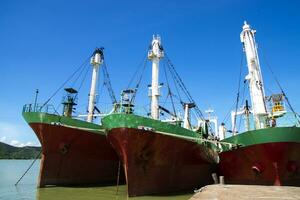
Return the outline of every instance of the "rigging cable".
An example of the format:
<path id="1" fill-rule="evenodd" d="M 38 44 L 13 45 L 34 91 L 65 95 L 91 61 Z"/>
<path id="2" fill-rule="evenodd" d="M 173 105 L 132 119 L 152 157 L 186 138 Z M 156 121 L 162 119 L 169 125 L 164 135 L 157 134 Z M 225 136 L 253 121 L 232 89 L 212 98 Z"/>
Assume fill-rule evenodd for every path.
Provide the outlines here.
<path id="1" fill-rule="evenodd" d="M 102 69 L 103 69 L 104 79 L 104 84 L 107 88 L 111 99 L 113 104 L 117 103 L 116 97 L 114 92 L 112 88 L 112 86 L 109 75 L 107 68 L 106 62 L 104 61 Z"/>
<path id="2" fill-rule="evenodd" d="M 46 100 L 42 106 L 41 106 L 40 110 L 46 105 L 47 105 L 52 98 L 63 88 L 66 84 L 67 83 L 76 75 L 74 74 L 77 74 L 81 68 L 85 66 L 88 61 L 90 60 L 91 56 L 89 56 L 75 71 L 71 76 L 69 76 L 67 80 L 63 82 L 63 84 L 49 97 L 47 101 Z"/>
<path id="3" fill-rule="evenodd" d="M 165 51 L 165 55 L 167 63 L 168 64 L 169 70 L 174 80 L 176 80 L 177 83 L 188 99 L 189 102 L 194 104 L 195 105 L 194 109 L 196 113 L 197 118 L 199 118 L 204 122 L 206 121 L 204 116 L 203 114 L 189 92 L 182 80 L 175 68 L 171 61 L 168 57 L 166 52 Z M 212 128 L 210 124 L 211 123 L 208 123 L 208 127 L 211 133 L 213 133 Z M 183 104 L 182 100 L 181 103 L 182 104 Z"/>
<path id="4" fill-rule="evenodd" d="M 234 103 L 227 112 L 223 120 L 222 121 L 223 123 L 227 122 L 228 119 L 231 112 L 235 107 L 235 103 Z"/>
<path id="5" fill-rule="evenodd" d="M 281 91 L 287 102 L 289 107 L 293 113 L 295 117 L 299 124 L 300 124 L 300 115 L 297 113 L 296 113 L 289 100 L 280 83 L 271 67 L 267 61 L 267 60 L 264 54 L 263 53 L 263 57 L 267 66 L 273 77 L 277 85 Z"/>
<path id="6" fill-rule="evenodd" d="M 85 72 L 80 84 L 77 91 L 78 91 L 78 92 L 75 97 L 76 99 L 77 97 L 79 92 L 82 87 L 85 80 L 90 69 L 88 66 L 87 69 Z"/>
<path id="7" fill-rule="evenodd" d="M 166 70 L 166 64 L 164 61 L 163 66 L 164 72 L 167 84 L 168 91 L 168 95 L 170 95 L 170 98 L 172 106 L 173 112 L 176 118 L 177 118 L 177 116 L 174 103 L 173 96 L 173 95 L 170 88 L 168 77 Z"/>
<path id="8" fill-rule="evenodd" d="M 144 64 L 142 70 L 142 71 L 139 78 L 137 83 L 134 89 L 135 91 L 129 103 L 131 104 L 135 102 L 134 101 L 136 96 L 136 94 L 139 88 L 143 75 L 147 65 L 147 59 L 144 60 Z"/>
<path id="9" fill-rule="evenodd" d="M 242 53 L 242 57 L 240 63 L 240 70 L 239 74 L 238 83 L 237 95 L 236 99 L 235 112 L 233 125 L 232 130 L 233 134 L 235 132 L 236 124 L 236 120 L 237 112 L 239 104 L 240 88 L 241 80 L 242 72 L 242 68 L 244 56 L 243 56 L 244 54 Z"/>
<path id="10" fill-rule="evenodd" d="M 127 86 L 127 90 L 128 88 L 129 90 L 130 86 L 134 80 L 137 75 L 137 74 L 139 71 L 141 66 L 145 66 L 142 64 L 146 61 L 144 60 L 147 60 L 147 54 L 145 54 L 143 58 L 139 64 L 135 72 L 131 78 Z"/>
<path id="11" fill-rule="evenodd" d="M 175 77 L 174 76 L 170 68 L 168 66 L 168 69 L 173 79 L 173 82 L 178 96 L 174 96 L 176 95 L 174 93 L 173 95 L 176 99 L 180 101 L 181 105 L 183 103 L 182 100 L 178 87 L 176 83 Z M 166 62 L 164 58 L 163 61 L 165 61 Z"/>
<path id="12" fill-rule="evenodd" d="M 88 62 L 87 64 L 86 62 L 82 69 L 78 74 L 76 78 L 74 80 L 71 86 L 72 88 L 75 87 L 76 82 L 77 82 L 86 68 L 89 68 Z"/>
<path id="13" fill-rule="evenodd" d="M 77 99 L 79 92 L 82 87 L 87 75 L 87 72 L 88 74 L 90 68 L 89 65 L 86 64 L 82 71 L 78 74 L 81 75 L 82 75 L 82 72 L 84 72 L 84 73 L 83 77 L 77 90 L 77 92 L 74 98 Z M 75 83 L 75 81 L 76 83 L 78 79 L 79 81 L 80 76 L 78 76 L 74 82 L 71 87 L 74 87 Z M 54 109 L 58 110 L 62 104 L 58 104 L 58 106 Z M 86 70 L 85 73 L 83 70 L 85 69 Z"/>
<path id="14" fill-rule="evenodd" d="M 173 73 L 173 78 L 175 78 L 178 83 L 179 86 L 185 94 L 190 102 L 190 103 L 194 103 L 195 104 L 195 108 L 193 109 L 195 109 L 197 114 L 199 118 L 203 120 L 205 119 L 203 114 L 201 110 L 199 108 L 196 103 L 193 99 L 183 82 L 179 75 L 175 69 L 173 65 L 167 55 L 165 51 L 166 60 L 167 58 L 167 63 L 169 67 Z"/>

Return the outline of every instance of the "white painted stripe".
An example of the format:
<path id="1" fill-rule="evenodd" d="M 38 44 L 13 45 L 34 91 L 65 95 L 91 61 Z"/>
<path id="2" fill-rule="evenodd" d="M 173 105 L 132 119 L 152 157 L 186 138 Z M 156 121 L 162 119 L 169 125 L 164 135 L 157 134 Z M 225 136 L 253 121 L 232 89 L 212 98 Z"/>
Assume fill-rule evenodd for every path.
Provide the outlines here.
<path id="1" fill-rule="evenodd" d="M 106 135 L 105 133 L 105 129 L 95 129 L 80 127 L 63 124 L 59 124 L 64 127 L 71 128 L 75 129 L 88 131 L 92 132 L 96 132 L 102 135 Z"/>

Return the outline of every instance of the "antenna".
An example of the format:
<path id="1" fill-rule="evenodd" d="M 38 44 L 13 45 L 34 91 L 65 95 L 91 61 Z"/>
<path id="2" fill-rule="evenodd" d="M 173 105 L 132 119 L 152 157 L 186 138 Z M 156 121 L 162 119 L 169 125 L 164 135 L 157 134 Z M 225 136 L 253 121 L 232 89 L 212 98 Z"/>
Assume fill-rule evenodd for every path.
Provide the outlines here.
<path id="1" fill-rule="evenodd" d="M 35 94 L 34 107 L 34 112 L 36 112 L 37 104 L 38 95 L 39 91 L 37 88 Z"/>

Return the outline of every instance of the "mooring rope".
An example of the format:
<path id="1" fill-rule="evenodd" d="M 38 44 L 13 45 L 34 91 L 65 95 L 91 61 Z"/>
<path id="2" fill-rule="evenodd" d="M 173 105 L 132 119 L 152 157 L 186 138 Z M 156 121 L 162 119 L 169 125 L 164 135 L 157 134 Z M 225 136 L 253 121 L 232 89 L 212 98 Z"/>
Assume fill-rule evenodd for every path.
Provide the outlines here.
<path id="1" fill-rule="evenodd" d="M 118 168 L 117 179 L 117 185 L 116 194 L 116 198 L 118 196 L 119 186 L 120 173 L 121 167 L 121 161 L 119 160 Z"/>
<path id="2" fill-rule="evenodd" d="M 42 150 L 40 150 L 39 154 L 38 154 L 31 164 L 29 166 L 25 172 L 23 174 L 18 180 L 15 184 L 16 187 L 18 184 L 27 173 L 31 168 L 36 161 L 40 156 L 42 152 Z"/>

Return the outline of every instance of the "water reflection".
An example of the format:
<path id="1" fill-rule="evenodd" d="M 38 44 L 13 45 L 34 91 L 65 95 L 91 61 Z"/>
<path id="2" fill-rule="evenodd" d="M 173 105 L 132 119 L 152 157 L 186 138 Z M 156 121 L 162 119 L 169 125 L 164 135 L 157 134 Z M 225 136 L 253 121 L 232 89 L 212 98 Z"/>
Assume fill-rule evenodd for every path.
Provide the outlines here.
<path id="1" fill-rule="evenodd" d="M 118 195 L 116 195 L 117 191 L 117 186 L 95 187 L 53 187 L 43 188 L 37 189 L 37 180 L 39 169 L 39 163 L 37 162 L 21 181 L 17 186 L 14 185 L 16 182 L 28 167 L 33 160 L 0 160 L 0 200 L 35 200 L 33 199 L 42 200 L 111 200 L 127 200 L 127 189 L 126 185 L 120 185 L 118 191 Z M 131 200 L 165 200 L 169 199 L 180 200 L 186 200 L 190 198 L 193 194 L 183 194 L 185 195 L 165 196 L 145 196 L 141 197 L 129 198 Z"/>
<path id="2" fill-rule="evenodd" d="M 187 194 L 172 196 L 148 196 L 128 198 L 127 196 L 126 185 L 123 185 L 119 187 L 117 195 L 117 187 L 113 186 L 99 187 L 79 188 L 65 187 L 59 187 L 43 188 L 37 189 L 37 193 L 36 198 L 38 200 L 81 200 L 107 200 L 109 199 L 124 200 L 128 199 L 133 200 L 160 200 L 164 199 L 185 200 L 191 198 L 192 194 Z"/>

